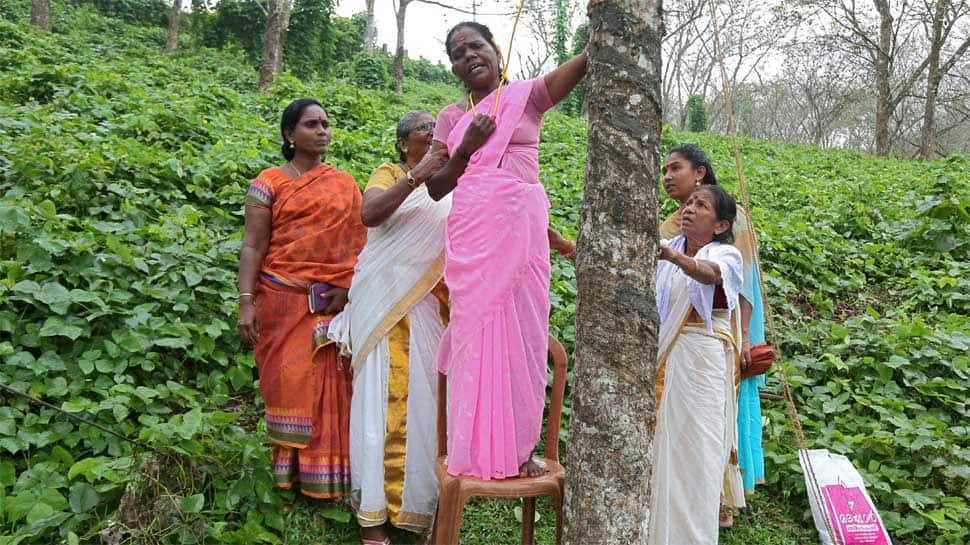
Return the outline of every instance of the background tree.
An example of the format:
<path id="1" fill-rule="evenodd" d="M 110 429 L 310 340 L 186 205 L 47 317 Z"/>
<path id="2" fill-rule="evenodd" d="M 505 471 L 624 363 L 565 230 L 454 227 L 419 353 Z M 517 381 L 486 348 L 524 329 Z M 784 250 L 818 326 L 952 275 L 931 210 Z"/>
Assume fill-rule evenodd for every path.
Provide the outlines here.
<path id="1" fill-rule="evenodd" d="M 664 112 L 666 121 L 680 128 L 686 127 L 687 111 L 684 107 L 689 96 L 694 94 L 704 96 L 710 105 L 711 126 L 723 127 L 726 123 L 722 103 L 714 86 L 714 77 L 721 75 L 718 66 L 719 59 L 714 50 L 714 32 L 711 14 L 712 4 L 707 0 L 672 0 L 665 4 L 665 27 L 669 30 L 664 39 L 664 58 L 668 60 L 664 67 Z M 728 0 L 716 3 L 722 52 L 728 76 L 726 82 L 721 82 L 722 88 L 732 89 L 740 82 L 763 81 L 765 68 L 773 64 L 765 62 L 794 31 L 797 20 L 794 13 L 783 3 L 767 3 L 756 0 Z"/>
<path id="2" fill-rule="evenodd" d="M 50 31 L 51 27 L 50 0 L 32 0 L 31 5 L 31 24 L 40 29 L 46 31 Z"/>
<path id="3" fill-rule="evenodd" d="M 396 0 L 395 13 L 397 28 L 397 36 L 393 68 L 394 86 L 395 90 L 400 96 L 403 92 L 404 57 L 405 55 L 404 42 L 404 38 L 406 14 L 407 7 L 414 0 Z"/>
<path id="4" fill-rule="evenodd" d="M 366 10 L 366 25 L 363 37 L 363 47 L 365 52 L 372 52 L 376 45 L 377 33 L 374 11 L 375 0 L 365 0 Z"/>
<path id="5" fill-rule="evenodd" d="M 964 38 L 962 43 L 954 50 L 947 60 L 941 64 L 941 57 L 947 38 L 952 32 L 956 24 L 967 15 L 970 5 L 964 0 L 957 2 L 950 0 L 938 0 L 932 11 L 932 19 L 929 25 L 929 52 L 927 60 L 927 70 L 926 87 L 920 145 L 920 156 L 925 159 L 931 158 L 937 151 L 935 116 L 940 85 L 943 78 L 963 56 L 970 47 L 970 33 Z M 926 7 L 929 14 L 931 5 L 927 2 Z"/>
<path id="6" fill-rule="evenodd" d="M 708 118 L 707 109 L 703 97 L 699 95 L 691 95 L 688 99 L 687 103 L 688 119 L 688 129 L 692 132 L 705 132 L 708 128 Z"/>
<path id="7" fill-rule="evenodd" d="M 169 18 L 167 30 L 166 50 L 170 52 L 176 51 L 178 44 L 179 29 L 181 20 L 182 0 L 172 0 L 172 7 Z"/>
<path id="8" fill-rule="evenodd" d="M 281 72 L 283 68 L 283 46 L 289 21 L 291 6 L 291 0 L 267 0 L 267 8 L 265 30 L 263 36 L 262 59 L 260 65 L 258 87 L 259 91 L 266 91 L 273 80 L 275 75 Z"/>
<path id="9" fill-rule="evenodd" d="M 953 3 L 949 0 L 933 2 L 913 3 L 903 1 L 873 0 L 874 12 L 865 6 L 833 0 L 818 2 L 819 8 L 833 24 L 832 31 L 826 35 L 830 43 L 866 66 L 871 72 L 876 90 L 873 151 L 880 155 L 890 155 L 895 140 L 894 135 L 907 129 L 908 121 L 897 114 L 897 108 L 916 91 L 917 85 L 923 78 L 923 72 L 932 66 L 924 101 L 924 115 L 929 114 L 930 118 L 925 133 L 930 138 L 933 133 L 935 107 L 939 85 L 946 73 L 954 67 L 970 47 L 970 35 L 957 39 L 962 41 L 941 64 L 939 55 L 955 37 L 953 32 L 968 12 L 965 1 Z M 921 37 L 920 29 L 927 29 Z"/>
<path id="10" fill-rule="evenodd" d="M 571 114 L 577 115 L 585 113 L 585 93 L 586 83 L 585 80 L 579 83 L 561 103 L 563 110 Z M 583 22 L 577 27 L 572 39 L 572 47 L 571 52 L 573 56 L 580 54 L 587 46 L 589 39 L 589 26 L 587 22 Z"/>
<path id="11" fill-rule="evenodd" d="M 596 99 L 588 102 L 589 130 L 587 170 L 581 217 L 577 271 L 576 347 L 568 455 L 571 477 L 567 483 L 565 510 L 567 525 L 566 544 L 578 545 L 623 543 L 646 544 L 645 506 L 649 504 L 652 436 L 654 427 L 657 330 L 654 277 L 657 242 L 657 196 L 661 110 L 661 38 L 663 30 L 660 0 L 592 0 L 589 4 L 590 25 L 588 93 Z"/>

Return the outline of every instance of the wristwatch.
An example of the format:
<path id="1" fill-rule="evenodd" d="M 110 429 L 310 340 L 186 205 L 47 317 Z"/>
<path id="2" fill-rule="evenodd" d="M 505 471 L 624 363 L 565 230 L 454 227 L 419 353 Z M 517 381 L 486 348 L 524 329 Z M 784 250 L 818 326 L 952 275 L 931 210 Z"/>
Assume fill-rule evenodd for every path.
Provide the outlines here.
<path id="1" fill-rule="evenodd" d="M 416 188 L 417 183 L 410 171 L 409 170 L 406 174 L 407 185 L 412 189 Z"/>

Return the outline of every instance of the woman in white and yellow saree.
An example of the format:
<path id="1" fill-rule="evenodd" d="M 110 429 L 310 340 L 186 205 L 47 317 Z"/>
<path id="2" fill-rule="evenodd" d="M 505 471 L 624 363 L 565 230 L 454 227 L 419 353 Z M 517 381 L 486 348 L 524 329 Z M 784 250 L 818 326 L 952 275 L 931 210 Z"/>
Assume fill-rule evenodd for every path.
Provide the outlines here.
<path id="1" fill-rule="evenodd" d="M 649 544 L 654 545 L 713 545 L 718 539 L 718 511 L 722 492 L 743 499 L 743 487 L 737 467 L 725 474 L 731 452 L 737 441 L 735 383 L 738 370 L 740 329 L 738 296 L 742 283 L 742 260 L 740 252 L 731 244 L 731 225 L 736 215 L 736 203 L 724 190 L 716 186 L 699 186 L 689 198 L 683 209 L 681 235 L 662 242 L 657 269 L 657 304 L 661 322 L 660 331 L 657 390 L 658 402 L 650 511 Z"/>
<path id="2" fill-rule="evenodd" d="M 358 259 L 346 309 L 331 325 L 330 334 L 352 353 L 353 381 L 350 415 L 351 500 L 365 545 L 388 543 L 385 523 L 420 534 L 429 530 L 437 506 L 438 484 L 435 471 L 437 375 L 433 362 L 448 319 L 447 291 L 443 285 L 445 224 L 451 205 L 451 199 L 432 200 L 422 182 L 441 165 L 428 151 L 436 120 L 427 112 L 417 111 L 406 113 L 397 127 L 399 162 L 383 164 L 374 171 L 364 193 L 362 220 L 368 228 L 367 242 Z"/>

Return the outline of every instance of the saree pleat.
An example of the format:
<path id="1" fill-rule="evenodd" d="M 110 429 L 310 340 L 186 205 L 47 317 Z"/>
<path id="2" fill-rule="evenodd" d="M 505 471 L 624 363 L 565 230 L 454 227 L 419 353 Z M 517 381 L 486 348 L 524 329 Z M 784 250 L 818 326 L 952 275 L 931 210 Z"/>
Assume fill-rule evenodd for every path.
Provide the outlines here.
<path id="1" fill-rule="evenodd" d="M 726 311 L 714 311 L 711 332 L 706 325 L 686 322 L 691 306 L 686 295 L 686 276 L 678 274 L 673 277 L 667 322 L 661 326 L 661 358 L 659 363 L 665 370 L 656 424 L 650 510 L 649 543 L 653 545 L 709 545 L 718 543 L 718 510 L 733 441 L 735 345 L 731 332 L 730 314 Z"/>
<path id="2" fill-rule="evenodd" d="M 312 346 L 312 335 L 321 319 L 316 315 L 293 313 L 291 309 L 299 305 L 306 306 L 306 292 L 261 279 L 257 293 L 259 300 L 257 310 L 261 328 L 259 341 L 256 346 L 256 357 L 260 378 L 260 389 L 266 405 L 265 412 L 267 430 L 273 442 L 273 473 L 279 487 L 288 488 L 299 481 L 302 494 L 318 498 L 338 497 L 348 492 L 350 483 L 348 434 L 351 379 L 349 362 L 338 356 L 336 346 L 332 343 L 316 349 Z"/>

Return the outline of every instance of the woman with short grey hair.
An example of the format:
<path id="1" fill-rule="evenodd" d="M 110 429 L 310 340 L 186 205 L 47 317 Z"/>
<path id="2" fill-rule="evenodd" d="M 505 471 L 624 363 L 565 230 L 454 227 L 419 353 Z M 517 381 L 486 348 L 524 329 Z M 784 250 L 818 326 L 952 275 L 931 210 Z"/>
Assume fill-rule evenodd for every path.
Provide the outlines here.
<path id="1" fill-rule="evenodd" d="M 434 360 L 448 315 L 447 292 L 443 284 L 445 222 L 451 207 L 451 198 L 434 201 L 422 183 L 444 163 L 428 155 L 435 123 L 434 116 L 422 110 L 405 113 L 397 127 L 396 148 L 399 162 L 383 164 L 374 171 L 363 195 L 362 220 L 368 228 L 367 243 L 358 259 L 346 309 L 331 325 L 330 335 L 352 353 L 354 379 L 350 421 L 350 445 L 352 501 L 365 545 L 389 544 L 384 528 L 385 523 L 420 534 L 429 530 L 437 506 L 438 484 L 435 472 L 437 383 Z"/>

